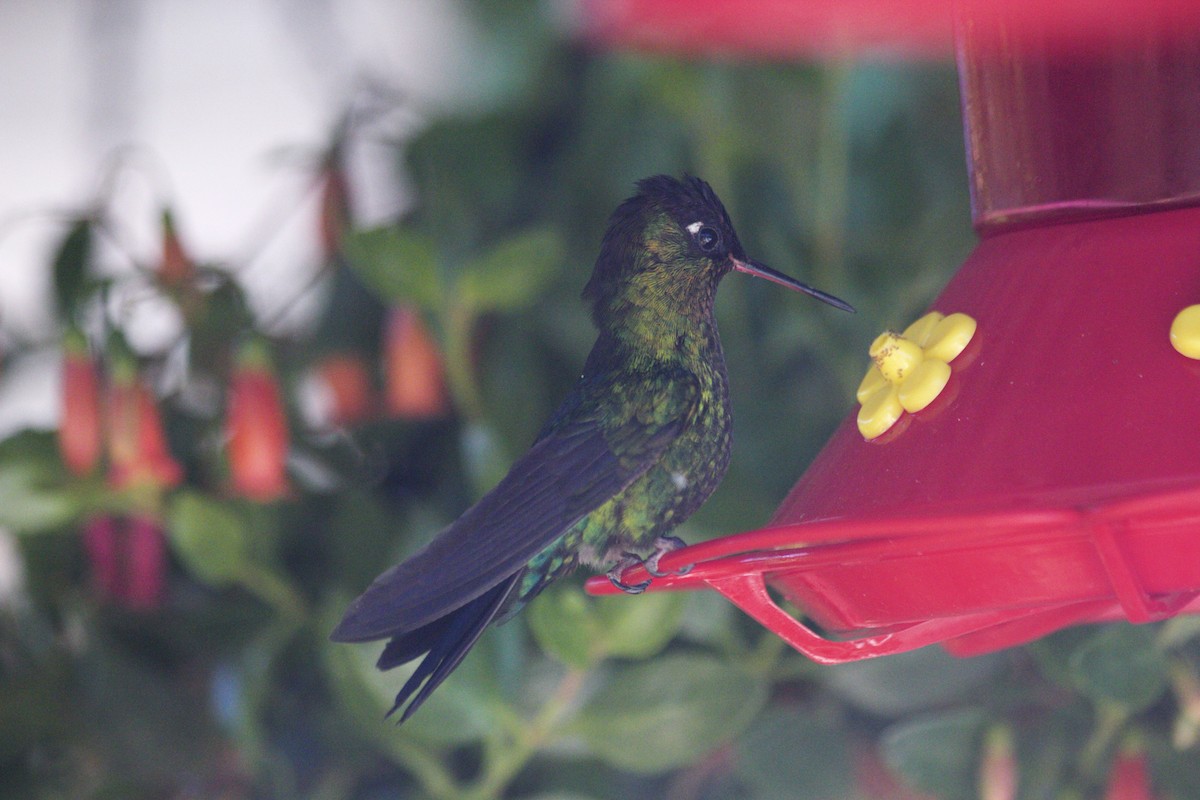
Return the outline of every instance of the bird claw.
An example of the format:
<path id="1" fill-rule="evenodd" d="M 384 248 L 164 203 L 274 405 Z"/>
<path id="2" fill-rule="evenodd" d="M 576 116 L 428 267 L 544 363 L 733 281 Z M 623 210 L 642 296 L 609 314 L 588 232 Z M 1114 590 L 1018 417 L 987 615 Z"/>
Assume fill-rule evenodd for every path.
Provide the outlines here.
<path id="1" fill-rule="evenodd" d="M 662 536 L 655 540 L 655 551 L 645 559 L 634 553 L 625 552 L 622 559 L 607 572 L 607 577 L 615 587 L 628 594 L 640 594 L 648 588 L 654 578 L 683 575 L 689 572 L 694 565 L 688 565 L 672 571 L 659 570 L 659 561 L 664 555 L 687 545 L 682 539 L 672 536 Z M 634 566 L 642 566 L 652 579 L 637 583 L 626 583 L 622 578 L 624 571 Z"/>
<path id="2" fill-rule="evenodd" d="M 639 583 L 631 584 L 623 581 L 622 577 L 625 570 L 634 566 L 645 566 L 645 561 L 635 554 L 626 552 L 622 559 L 613 566 L 606 574 L 611 583 L 623 592 L 633 595 L 641 594 L 649 587 L 652 581 L 648 580 Z"/>
<path id="3" fill-rule="evenodd" d="M 653 577 L 658 578 L 670 576 L 679 576 L 689 573 L 694 565 L 686 565 L 674 571 L 668 571 L 660 570 L 658 565 L 661 558 L 668 553 L 686 546 L 686 542 L 676 536 L 662 536 L 655 540 L 655 551 L 643 563 L 644 568 Z"/>

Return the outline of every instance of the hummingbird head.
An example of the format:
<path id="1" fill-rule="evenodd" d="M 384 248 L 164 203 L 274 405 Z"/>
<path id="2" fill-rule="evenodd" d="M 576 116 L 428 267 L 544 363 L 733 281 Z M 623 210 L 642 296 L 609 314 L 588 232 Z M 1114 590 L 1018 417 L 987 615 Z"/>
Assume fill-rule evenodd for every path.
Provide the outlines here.
<path id="1" fill-rule="evenodd" d="M 725 208 L 710 186 L 698 177 L 686 176 L 681 180 L 661 175 L 639 181 L 637 194 L 623 202 L 611 216 L 596 265 L 582 296 L 589 302 L 598 325 L 629 307 L 645 308 L 658 314 L 691 316 L 711 313 L 716 288 L 721 278 L 735 270 L 769 280 L 794 290 L 804 292 L 845 310 L 854 311 L 848 304 L 748 258 Z"/>

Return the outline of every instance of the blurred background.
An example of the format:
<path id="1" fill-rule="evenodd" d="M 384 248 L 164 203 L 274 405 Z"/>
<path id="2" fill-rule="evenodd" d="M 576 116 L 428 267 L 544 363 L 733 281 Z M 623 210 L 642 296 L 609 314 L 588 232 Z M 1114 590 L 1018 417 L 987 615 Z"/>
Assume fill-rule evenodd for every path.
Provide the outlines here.
<path id="1" fill-rule="evenodd" d="M 0 0 L 0 338 L 0 795 L 15 797 L 222 798 L 1097 798 L 1116 778 L 1179 799 L 1200 794 L 1195 742 L 1200 710 L 1194 623 L 1084 628 L 991 656 L 959 661 L 936 649 L 834 668 L 814 666 L 713 594 L 586 597 L 579 576 L 548 592 L 515 621 L 492 631 L 421 711 L 400 729 L 382 718 L 406 675 L 374 671 L 379 645 L 331 645 L 326 637 L 350 599 L 489 488 L 528 444 L 576 377 L 594 335 L 580 298 L 608 215 L 643 176 L 692 172 L 714 184 L 752 256 L 855 304 L 852 317 L 756 281 L 727 280 L 717 303 L 736 421 L 734 460 L 725 484 L 678 534 L 691 542 L 761 526 L 851 406 L 872 337 L 915 320 L 973 245 L 956 76 L 948 54 L 908 58 L 861 48 L 810 59 L 636 49 L 595 34 L 588 6 L 530 0 L 358 2 L 322 0 L 36 2 Z"/>

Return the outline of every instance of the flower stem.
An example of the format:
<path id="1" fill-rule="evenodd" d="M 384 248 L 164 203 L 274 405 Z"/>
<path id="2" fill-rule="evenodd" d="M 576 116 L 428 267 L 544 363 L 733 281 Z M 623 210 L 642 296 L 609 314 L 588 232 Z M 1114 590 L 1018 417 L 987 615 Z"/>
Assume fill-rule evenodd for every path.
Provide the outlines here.
<path id="1" fill-rule="evenodd" d="M 251 563 L 246 563 L 240 573 L 238 580 L 241 586 L 268 605 L 285 621 L 290 625 L 298 626 L 304 622 L 308 615 L 307 603 L 288 581 L 272 571 Z"/>
<path id="2" fill-rule="evenodd" d="M 560 726 L 573 710 L 588 673 L 585 669 L 569 668 L 554 691 L 528 725 L 515 731 L 513 736 L 489 753 L 490 757 L 478 782 L 461 794 L 462 800 L 493 800 L 500 797 L 507 786 L 516 775 L 529 761 L 554 735 Z"/>
<path id="3" fill-rule="evenodd" d="M 458 408 L 466 419 L 472 421 L 482 420 L 484 415 L 484 404 L 471 359 L 471 333 L 474 326 L 475 316 L 470 309 L 460 303 L 451 303 L 444 316 L 446 343 L 446 373 L 451 392 Z"/>

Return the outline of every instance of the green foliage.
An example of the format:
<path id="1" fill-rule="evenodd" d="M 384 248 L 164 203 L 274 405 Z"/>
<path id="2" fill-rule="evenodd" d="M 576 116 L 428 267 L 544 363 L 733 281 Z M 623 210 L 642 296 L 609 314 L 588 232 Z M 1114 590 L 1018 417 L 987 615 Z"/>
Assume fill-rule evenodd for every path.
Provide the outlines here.
<path id="1" fill-rule="evenodd" d="M 679 653 L 664 655 L 650 661 L 616 668 L 608 681 L 590 700 L 573 726 L 593 755 L 620 768 L 638 772 L 659 772 L 694 762 L 710 750 L 740 733 L 750 722 L 767 699 L 767 683 L 740 666 L 708 656 Z"/>
<path id="2" fill-rule="evenodd" d="M 204 581 L 218 586 L 237 581 L 251 557 L 246 526 L 234 511 L 223 504 L 194 492 L 181 492 L 174 498 L 168 519 L 168 526 L 174 550 L 194 575 Z"/>
<path id="3" fill-rule="evenodd" d="M 431 310 L 439 307 L 443 300 L 444 294 L 439 274 L 434 243 L 428 237 L 417 232 L 389 226 L 350 232 L 344 242 L 345 254 L 349 263 L 372 290 L 384 300 L 394 303 L 407 303 Z"/>
<path id="4" fill-rule="evenodd" d="M 846 796 L 853 788 L 852 745 L 843 722 L 824 719 L 810 712 L 781 708 L 767 710 L 758 717 L 736 744 L 736 772 L 753 791 L 753 797 L 763 800 L 790 798 L 829 798 Z"/>
<path id="5" fill-rule="evenodd" d="M 90 260 L 93 256 L 94 220 L 87 217 L 81 217 L 70 224 L 53 258 L 52 270 L 57 310 L 62 317 L 70 319 L 79 306 L 89 295 L 92 287 L 89 269 Z"/>
<path id="6" fill-rule="evenodd" d="M 557 232 L 549 229 L 539 229 L 521 233 L 500 242 L 486 253 L 467 262 L 455 284 L 453 293 L 456 300 L 475 312 L 498 311 L 510 312 L 529 307 L 547 288 L 561 266 L 563 254 L 563 245 Z"/>
<path id="7" fill-rule="evenodd" d="M 1123 707 L 1131 712 L 1142 711 L 1158 700 L 1167 688 L 1167 659 L 1155 646 L 1153 633 L 1144 627 L 1128 625 L 1114 625 L 1097 633 L 1072 652 L 1069 663 L 1075 683 L 1083 693 L 1097 703 L 1112 703 Z"/>
<path id="8" fill-rule="evenodd" d="M 544 651 L 569 666 L 583 669 L 604 657 L 647 659 L 661 651 L 679 631 L 686 597 L 670 593 L 651 594 L 637 599 L 612 597 L 587 600 L 574 585 L 551 589 L 527 613 L 527 622 L 534 637 Z"/>
<path id="9" fill-rule="evenodd" d="M 922 716 L 896 724 L 887 731 L 882 740 L 882 748 L 886 761 L 914 787 L 948 800 L 968 800 L 975 796 L 979 749 L 987 717 L 980 709 L 967 708 Z"/>
<path id="10" fill-rule="evenodd" d="M 52 437 L 32 432 L 26 432 L 0 442 L 0 525 L 18 533 L 35 533 L 60 530 L 77 517 L 84 503 L 89 487 L 74 485 L 65 480 Z"/>

